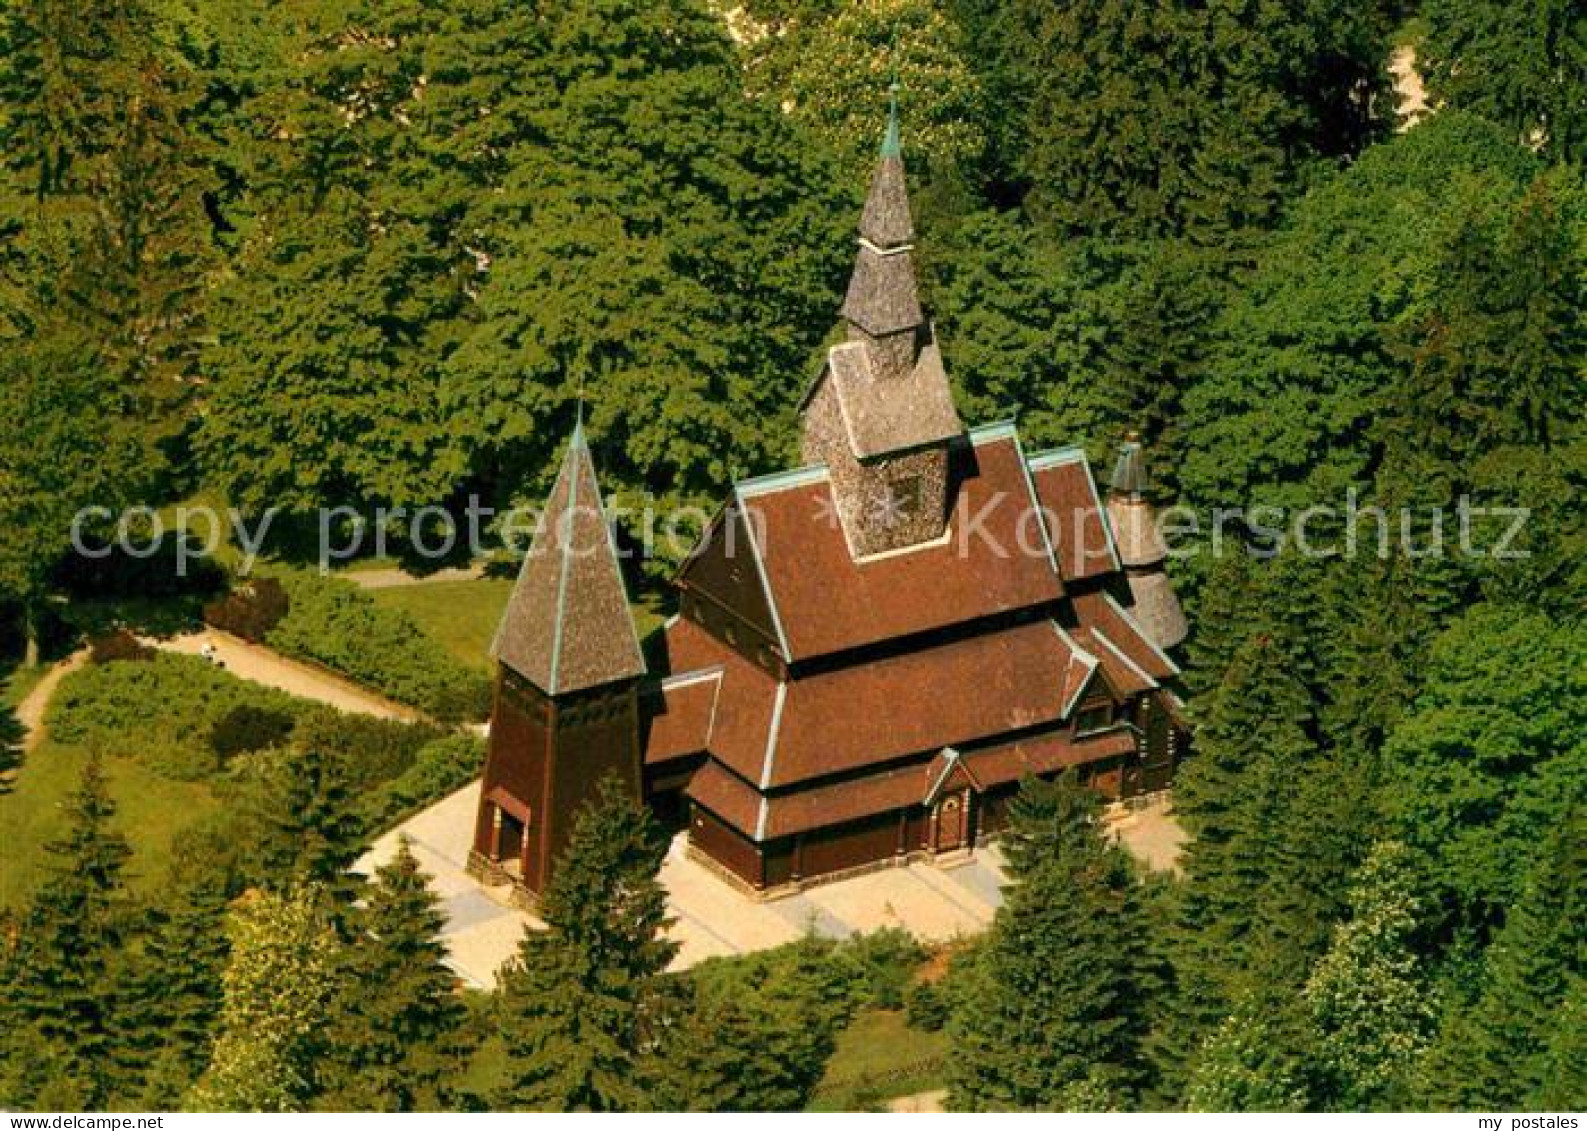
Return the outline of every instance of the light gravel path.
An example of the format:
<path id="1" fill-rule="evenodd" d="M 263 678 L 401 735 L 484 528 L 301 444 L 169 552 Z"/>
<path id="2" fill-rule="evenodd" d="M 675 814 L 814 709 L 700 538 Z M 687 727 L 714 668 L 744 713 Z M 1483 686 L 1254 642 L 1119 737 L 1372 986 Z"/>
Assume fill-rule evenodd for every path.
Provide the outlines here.
<path id="1" fill-rule="evenodd" d="M 199 655 L 207 642 L 213 644 L 217 658 L 231 674 L 345 711 L 404 721 L 419 721 L 423 717 L 420 712 L 381 696 L 358 684 L 319 668 L 289 658 L 270 649 L 212 629 L 166 639 L 148 638 L 143 643 L 174 653 Z"/>
<path id="2" fill-rule="evenodd" d="M 380 589 L 439 583 L 479 580 L 485 576 L 485 568 L 482 564 L 466 567 L 448 568 L 417 576 L 399 568 L 386 568 L 344 571 L 336 575 L 365 589 Z"/>
<path id="3" fill-rule="evenodd" d="M 1402 132 L 1417 124 L 1431 112 L 1421 76 L 1416 65 L 1416 49 L 1408 44 L 1396 48 L 1391 55 L 1388 68 L 1395 90 L 1400 98 L 1397 110 L 1400 120 L 1398 130 Z"/>
<path id="4" fill-rule="evenodd" d="M 88 651 L 84 649 L 55 664 L 21 702 L 15 710 L 15 716 L 24 731 L 23 754 L 35 749 L 44 738 L 44 719 L 49 702 L 61 680 L 67 675 L 81 667 L 88 661 Z"/>

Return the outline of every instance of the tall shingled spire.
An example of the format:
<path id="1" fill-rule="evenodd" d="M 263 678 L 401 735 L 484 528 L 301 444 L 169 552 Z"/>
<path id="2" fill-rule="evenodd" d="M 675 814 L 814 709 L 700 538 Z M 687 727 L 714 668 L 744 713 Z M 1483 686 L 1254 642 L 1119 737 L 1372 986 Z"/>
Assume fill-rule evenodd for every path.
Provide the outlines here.
<path id="1" fill-rule="evenodd" d="M 952 503 L 947 454 L 953 441 L 963 433 L 934 333 L 920 305 L 911 254 L 914 235 L 901 150 L 896 84 L 878 158 L 860 221 L 855 266 L 842 309 L 848 340 L 829 350 L 825 366 L 800 405 L 804 418 L 803 454 L 808 462 L 829 467 L 838 510 L 852 554 L 863 556 L 923 543 L 941 535 Z"/>
<path id="2" fill-rule="evenodd" d="M 1120 446 L 1112 475 L 1106 508 L 1133 601 L 1132 615 L 1164 651 L 1180 644 L 1188 633 L 1188 624 L 1163 566 L 1169 552 L 1157 526 L 1155 510 L 1145 497 L 1148 485 L 1143 448 L 1137 433 L 1131 432 Z"/>
<path id="3" fill-rule="evenodd" d="M 919 303 L 911 252 L 914 234 L 901 151 L 896 85 L 879 155 L 859 225 L 859 251 L 841 314 L 850 324 L 850 337 L 872 343 L 880 374 L 895 377 L 912 365 L 918 352 L 916 338 L 926 320 Z"/>
<path id="4" fill-rule="evenodd" d="M 492 647 L 493 657 L 550 695 L 579 691 L 643 675 L 645 671 L 613 540 L 584 431 L 581 408 L 555 484 L 546 504 L 533 546 L 524 561 Z"/>

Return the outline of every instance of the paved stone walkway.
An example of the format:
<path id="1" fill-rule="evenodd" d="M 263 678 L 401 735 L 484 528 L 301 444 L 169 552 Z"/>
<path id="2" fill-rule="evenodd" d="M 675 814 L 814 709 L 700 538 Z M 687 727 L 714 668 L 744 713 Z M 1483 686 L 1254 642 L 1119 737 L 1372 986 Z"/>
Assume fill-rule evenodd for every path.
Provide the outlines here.
<path id="1" fill-rule="evenodd" d="M 660 873 L 674 921 L 667 934 L 681 945 L 672 967 L 682 970 L 712 957 L 749 953 L 797 940 L 808 931 L 834 939 L 891 926 L 905 928 L 925 942 L 942 942 L 983 932 L 1000 904 L 1004 861 L 995 843 L 944 867 L 920 861 L 810 888 L 797 894 L 769 901 L 754 900 L 686 853 L 682 834 L 674 841 Z M 443 904 L 450 965 L 468 984 L 482 989 L 494 985 L 496 970 L 513 954 L 526 926 L 541 928 L 543 924 L 509 904 L 507 887 L 486 887 L 465 874 L 480 789 L 477 781 L 427 809 L 381 838 L 354 868 L 366 874 L 395 855 L 400 838 L 405 837 Z M 1123 842 L 1153 867 L 1177 853 L 1177 826 L 1161 803 L 1113 823 Z"/>

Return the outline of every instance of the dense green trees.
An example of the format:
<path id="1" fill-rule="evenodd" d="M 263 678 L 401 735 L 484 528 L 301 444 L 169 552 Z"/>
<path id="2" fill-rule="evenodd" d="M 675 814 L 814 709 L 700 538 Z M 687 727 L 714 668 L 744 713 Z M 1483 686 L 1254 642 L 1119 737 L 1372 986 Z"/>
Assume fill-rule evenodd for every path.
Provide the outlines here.
<path id="1" fill-rule="evenodd" d="M 239 902 L 228 919 L 230 955 L 223 978 L 224 996 L 210 1062 L 188 1101 L 200 1110 L 281 1112 L 303 1110 L 320 1086 L 319 1067 L 326 1034 L 325 1015 L 333 994 L 337 938 L 315 889 L 305 887 L 281 893 L 256 892 Z"/>
<path id="2" fill-rule="evenodd" d="M 1025 782 L 1012 806 L 1010 827 L 1003 843 L 1013 881 L 989 933 L 960 971 L 950 1028 L 956 1048 L 950 1066 L 950 1102 L 967 1110 L 1081 1108 L 1127 1102 L 1143 1081 L 1142 1044 L 1152 981 L 1136 878 L 1128 857 L 1100 828 L 1098 800 L 1067 777 L 1055 783 Z"/>
<path id="3" fill-rule="evenodd" d="M 391 862 L 379 868 L 356 916 L 356 934 L 339 962 L 337 985 L 341 1000 L 331 1005 L 326 1062 L 321 1068 L 329 1083 L 317 1105 L 326 1110 L 393 1111 L 435 1110 L 445 1106 L 461 1048 L 459 1037 L 464 1012 L 455 975 L 444 965 L 446 950 L 439 937 L 445 923 L 426 877 L 405 838 Z"/>
<path id="4" fill-rule="evenodd" d="M 1428 32 L 1419 47 L 1419 62 L 1433 99 L 1481 114 L 1504 127 L 1518 143 L 1538 146 L 1560 160 L 1579 161 L 1587 150 L 1587 16 L 1572 0 L 1534 0 L 1523 12 L 1500 0 L 1426 0 L 1421 6 Z"/>
<path id="5" fill-rule="evenodd" d="M 136 913 L 125 891 L 123 871 L 131 849 L 112 823 L 115 811 L 99 762 L 90 760 L 68 805 L 66 834 L 48 845 L 49 871 L 0 956 L 0 1094 L 9 1103 L 48 1109 L 89 1109 L 105 1105 L 128 1084 L 128 1073 L 137 1071 L 125 1053 L 134 1034 L 123 1026 L 129 1006 L 130 970 L 122 950 L 134 936 Z"/>
<path id="6" fill-rule="evenodd" d="M 665 920 L 665 895 L 656 877 L 667 843 L 648 811 L 628 797 L 616 778 L 608 778 L 598 802 L 585 809 L 538 909 L 549 930 L 525 932 L 518 954 L 501 972 L 503 1033 L 510 1055 L 509 1082 L 496 1102 L 521 1110 L 639 1111 L 653 1106 L 656 1061 L 666 1032 L 676 1014 L 676 995 L 661 976 L 677 947 L 659 935 Z"/>
<path id="7" fill-rule="evenodd" d="M 1205 4 L 1087 0 L 1080 2 L 995 4 L 961 0 L 975 58 L 982 61 L 1004 162 L 1029 191 L 1034 214 L 1061 229 L 1152 236 L 1191 231 L 1216 239 L 1249 225 L 1270 223 L 1284 192 L 1308 160 L 1356 152 L 1373 133 L 1372 94 L 1380 88 L 1388 28 L 1384 6 L 1330 3 L 1297 7 L 1263 0 L 1225 0 Z"/>

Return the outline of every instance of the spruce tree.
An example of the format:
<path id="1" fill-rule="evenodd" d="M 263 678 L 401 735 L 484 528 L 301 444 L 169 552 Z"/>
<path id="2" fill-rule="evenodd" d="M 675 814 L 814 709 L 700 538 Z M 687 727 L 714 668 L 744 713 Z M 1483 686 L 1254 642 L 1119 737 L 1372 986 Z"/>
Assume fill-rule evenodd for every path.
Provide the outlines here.
<path id="1" fill-rule="evenodd" d="M 1150 978 L 1145 958 L 1144 925 L 1132 863 L 1101 826 L 1099 801 L 1068 775 L 1053 784 L 1027 779 L 1012 805 L 1009 828 L 1002 843 L 1012 877 L 1003 904 L 955 994 L 949 1029 L 956 1049 L 949 1068 L 950 1103 L 961 1110 L 1053 1109 L 1085 1095 L 1084 1106 L 1093 1106 L 1104 1092 L 1115 1104 L 1128 1099 L 1142 1082 L 1142 1043 Z"/>
<path id="2" fill-rule="evenodd" d="M 666 850 L 666 839 L 647 809 L 630 797 L 617 778 L 604 779 L 596 801 L 582 810 L 538 910 L 547 930 L 527 929 L 517 955 L 502 969 L 500 999 L 504 1041 L 510 1051 L 509 1081 L 496 1101 L 502 1106 L 530 1110 L 634 1111 L 652 1107 L 657 1055 L 676 1014 L 676 995 L 661 978 L 677 947 L 660 934 L 666 923 L 666 895 L 656 877 Z"/>
<path id="3" fill-rule="evenodd" d="M 393 859 L 379 868 L 355 920 L 357 935 L 346 948 L 337 981 L 340 993 L 330 1006 L 326 1060 L 322 1067 L 327 1089 L 317 1105 L 326 1110 L 395 1111 L 437 1110 L 445 1106 L 444 1086 L 457 1067 L 459 1030 L 465 1016 L 456 976 L 445 964 L 447 951 L 440 939 L 446 920 L 405 837 Z"/>
<path id="4" fill-rule="evenodd" d="M 135 1052 L 147 1070 L 135 1100 L 139 1109 L 174 1110 L 205 1067 L 222 1001 L 222 980 L 228 957 L 225 892 L 216 884 L 200 880 L 175 886 L 153 911 L 149 935 L 136 966 L 137 976 L 133 986 L 133 1009 L 147 1038 Z"/>
<path id="5" fill-rule="evenodd" d="M 124 890 L 124 867 L 131 853 L 126 840 L 112 825 L 115 811 L 99 760 L 86 762 L 77 788 L 67 801 L 65 835 L 46 845 L 46 874 L 17 926 L 16 943 L 7 956 L 0 987 L 0 1093 L 9 1105 L 96 1108 L 128 1083 L 122 1070 L 123 1006 L 130 986 L 122 949 L 133 937 L 135 921 Z"/>
<path id="6" fill-rule="evenodd" d="M 273 753 L 262 781 L 255 784 L 248 799 L 249 817 L 257 826 L 257 847 L 254 856 L 260 882 L 278 886 L 307 880 L 323 887 L 343 906 L 351 904 L 358 881 L 348 871 L 362 850 L 364 830 L 356 809 L 347 761 L 344 755 L 327 752 L 317 744 Z"/>
<path id="7" fill-rule="evenodd" d="M 1428 1071 L 1429 1099 L 1437 1105 L 1461 1109 L 1532 1109 L 1543 1105 L 1544 1096 L 1572 1092 L 1581 1057 L 1559 1034 L 1558 1023 L 1580 1007 L 1581 983 L 1587 976 L 1587 805 L 1579 800 L 1549 838 L 1522 895 L 1487 954 L 1484 987 L 1476 1005 L 1445 1027 Z"/>

